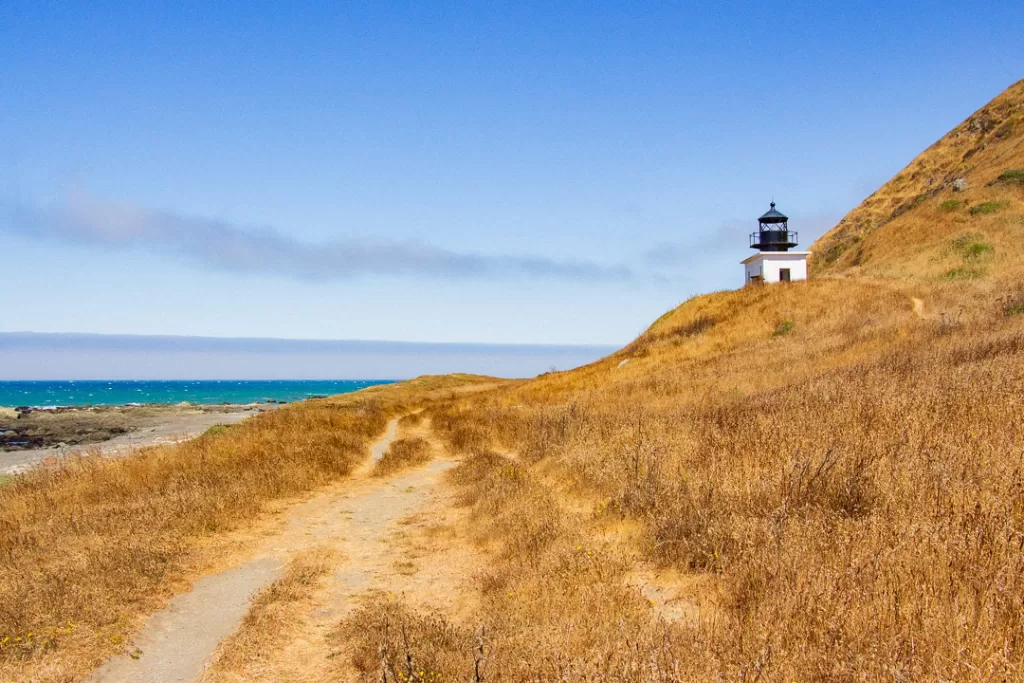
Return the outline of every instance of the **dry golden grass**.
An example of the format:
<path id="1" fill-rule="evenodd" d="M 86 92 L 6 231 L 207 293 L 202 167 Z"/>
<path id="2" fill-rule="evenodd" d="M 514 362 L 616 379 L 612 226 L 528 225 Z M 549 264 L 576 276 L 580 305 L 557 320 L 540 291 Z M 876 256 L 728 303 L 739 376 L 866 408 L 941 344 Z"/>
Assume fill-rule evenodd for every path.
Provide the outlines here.
<path id="1" fill-rule="evenodd" d="M 399 421 L 399 426 L 403 428 L 413 428 L 422 424 L 424 418 L 422 412 L 413 412 L 401 417 Z"/>
<path id="2" fill-rule="evenodd" d="M 1020 680 L 1024 672 L 1024 501 L 1021 456 L 1024 446 L 1024 318 L 1005 303 L 1021 292 L 997 295 L 971 286 L 900 289 L 870 282 L 823 280 L 700 296 L 667 315 L 627 349 L 595 365 L 429 406 L 426 413 L 448 446 L 471 456 L 452 475 L 472 510 L 478 543 L 496 552 L 476 587 L 483 607 L 475 620 L 458 623 L 448 615 L 415 613 L 400 604 L 373 603 L 347 626 L 367 680 L 382 680 L 383 669 L 405 672 L 406 657 L 446 680 L 471 680 L 475 658 L 490 680 Z M 668 567 L 712 595 L 701 618 L 670 620 L 626 584 L 638 567 Z M 925 298 L 927 318 L 916 317 L 908 293 Z M 775 334 L 786 320 L 794 322 L 788 334 Z"/>
<path id="3" fill-rule="evenodd" d="M 383 477 L 403 469 L 422 464 L 430 460 L 430 443 L 422 437 L 400 438 L 393 442 L 380 460 L 374 465 L 373 476 Z"/>
<path id="4" fill-rule="evenodd" d="M 333 399 L 314 400 L 266 413 L 227 429 L 173 447 L 153 448 L 122 459 L 85 458 L 63 461 L 59 467 L 39 469 L 0 488 L 0 680 L 74 680 L 121 647 L 142 616 L 154 610 L 208 561 L 203 549 L 225 532 L 253 522 L 270 502 L 301 494 L 350 473 L 354 466 L 368 458 L 368 444 L 384 430 L 388 417 L 417 408 L 435 396 L 456 396 L 478 385 L 490 386 L 493 380 L 463 376 L 452 378 L 424 378 L 399 386 L 385 386 Z"/>
<path id="5" fill-rule="evenodd" d="M 402 601 L 377 595 L 338 629 L 341 646 L 352 648 L 352 663 L 365 681 L 504 680 L 579 680 L 609 671 L 609 667 L 635 665 L 633 639 L 642 634 L 651 643 L 662 629 L 650 621 L 647 602 L 620 580 L 627 565 L 625 556 L 615 546 L 579 536 L 596 521 L 577 516 L 562 507 L 553 491 L 509 458 L 482 450 L 453 471 L 453 480 L 462 492 L 462 504 L 472 506 L 475 539 L 482 544 L 500 543 L 500 552 L 484 566 L 478 583 L 480 612 L 472 623 L 461 622 L 446 614 L 418 612 Z M 596 646 L 599 642 L 613 644 L 613 652 Z"/>

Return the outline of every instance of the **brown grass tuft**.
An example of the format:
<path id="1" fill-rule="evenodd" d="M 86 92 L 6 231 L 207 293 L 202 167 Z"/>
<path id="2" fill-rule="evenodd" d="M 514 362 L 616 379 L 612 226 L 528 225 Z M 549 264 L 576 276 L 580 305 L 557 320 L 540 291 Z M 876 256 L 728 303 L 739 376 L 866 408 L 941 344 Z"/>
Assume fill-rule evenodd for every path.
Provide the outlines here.
<path id="1" fill-rule="evenodd" d="M 419 437 L 396 439 L 384 455 L 374 466 L 373 475 L 379 477 L 388 475 L 397 471 L 425 463 L 430 460 L 431 448 L 429 443 L 426 439 Z"/>
<path id="2" fill-rule="evenodd" d="M 307 602 L 323 582 L 324 578 L 337 563 L 337 553 L 330 547 L 316 547 L 303 552 L 290 561 L 283 575 L 259 593 L 236 631 L 219 646 L 214 662 L 204 672 L 201 681 L 250 680 L 258 678 L 270 654 L 282 645 L 297 617 L 296 608 Z"/>

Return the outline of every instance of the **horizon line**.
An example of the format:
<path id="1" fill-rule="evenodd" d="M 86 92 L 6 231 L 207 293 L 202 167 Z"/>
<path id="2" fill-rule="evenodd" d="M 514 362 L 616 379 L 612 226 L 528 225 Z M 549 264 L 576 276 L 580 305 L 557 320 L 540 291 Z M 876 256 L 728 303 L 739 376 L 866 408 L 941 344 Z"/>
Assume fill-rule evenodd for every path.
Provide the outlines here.
<path id="1" fill-rule="evenodd" d="M 281 350 L 292 345 L 313 347 L 325 350 L 341 350 L 336 347 L 351 347 L 400 348 L 474 349 L 505 350 L 525 349 L 546 350 L 600 350 L 621 348 L 622 343 L 554 343 L 530 342 L 439 341 L 421 341 L 349 338 L 306 338 L 239 336 L 226 337 L 202 335 L 117 333 L 75 332 L 40 332 L 24 331 L 0 332 L 0 349 L 20 346 L 27 342 L 54 342 L 65 348 L 67 342 L 109 342 L 115 344 L 123 344 L 140 349 L 152 350 L 173 342 L 184 343 L 196 350 L 194 344 L 208 344 L 226 350 L 229 346 L 255 344 L 263 347 L 255 350 Z M 149 346 L 145 342 L 152 342 L 157 346 Z"/>

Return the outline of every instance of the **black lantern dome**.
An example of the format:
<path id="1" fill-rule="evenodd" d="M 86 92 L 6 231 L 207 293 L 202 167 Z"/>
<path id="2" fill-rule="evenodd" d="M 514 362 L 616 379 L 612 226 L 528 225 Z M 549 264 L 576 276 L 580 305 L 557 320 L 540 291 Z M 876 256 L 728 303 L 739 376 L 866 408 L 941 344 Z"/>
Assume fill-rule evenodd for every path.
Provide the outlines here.
<path id="1" fill-rule="evenodd" d="M 764 214 L 758 219 L 759 225 L 759 231 L 750 235 L 750 247 L 765 251 L 787 251 L 798 244 L 797 239 L 797 233 L 788 230 L 788 217 L 776 210 L 775 203 L 771 202 L 769 211 Z"/>

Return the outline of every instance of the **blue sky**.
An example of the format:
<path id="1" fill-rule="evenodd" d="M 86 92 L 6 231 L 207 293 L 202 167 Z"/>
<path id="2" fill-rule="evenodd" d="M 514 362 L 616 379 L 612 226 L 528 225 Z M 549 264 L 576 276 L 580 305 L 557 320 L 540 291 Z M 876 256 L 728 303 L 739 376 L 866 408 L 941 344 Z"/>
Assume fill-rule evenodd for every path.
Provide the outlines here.
<path id="1" fill-rule="evenodd" d="M 624 344 L 664 311 L 694 294 L 741 285 L 747 235 L 773 196 L 807 245 L 933 141 L 1024 74 L 1024 5 L 1019 0 L 966 3 L 752 3 L 268 3 L 254 2 L 54 3 L 5 0 L 0 8 L 0 281 L 7 292 L 0 331 L 552 344 Z"/>

